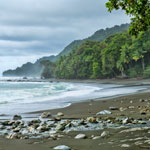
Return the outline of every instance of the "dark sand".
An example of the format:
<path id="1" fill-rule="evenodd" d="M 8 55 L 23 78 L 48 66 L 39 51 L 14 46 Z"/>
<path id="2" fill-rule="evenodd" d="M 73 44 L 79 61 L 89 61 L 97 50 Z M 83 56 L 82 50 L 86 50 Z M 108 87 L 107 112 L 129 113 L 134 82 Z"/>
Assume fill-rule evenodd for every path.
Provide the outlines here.
<path id="1" fill-rule="evenodd" d="M 48 139 L 35 139 L 23 140 L 11 139 L 13 140 L 6 139 L 2 137 L 0 139 L 0 150 L 52 150 L 54 146 L 62 145 L 66 145 L 72 148 L 72 150 L 125 150 L 123 149 L 130 150 L 145 150 L 150 149 L 150 144 L 144 143 L 144 139 L 142 140 L 133 140 L 133 139 L 141 137 L 143 138 L 150 137 L 150 133 L 148 133 L 148 129 L 143 131 L 138 131 L 126 133 L 120 133 L 120 131 L 125 129 L 104 129 L 110 132 L 110 136 L 107 138 L 102 138 L 95 140 L 91 139 L 91 135 L 98 136 L 105 130 L 92 131 L 80 132 L 70 132 L 66 134 L 64 133 L 59 133 L 65 137 L 56 140 Z M 127 109 L 123 111 L 115 110 L 110 112 L 113 114 L 109 115 L 102 116 L 102 119 L 106 119 L 110 117 L 126 116 L 135 118 L 140 119 L 140 118 L 148 120 L 150 117 L 150 93 L 140 93 L 134 95 L 124 96 L 107 100 L 103 100 L 97 101 L 91 100 L 91 101 L 73 104 L 67 108 L 51 110 L 46 110 L 48 111 L 55 115 L 59 112 L 63 112 L 64 114 L 63 118 L 69 118 L 67 119 L 78 118 L 85 118 L 93 116 L 96 116 L 96 113 L 103 110 L 109 110 L 110 105 L 111 106 L 119 108 L 122 107 Z M 84 133 L 87 135 L 87 139 L 82 139 L 78 140 L 74 139 L 75 136 L 80 133 Z M 144 109 L 145 109 L 146 107 L 147 111 L 145 115 L 141 115 L 140 111 Z M 123 144 L 128 144 L 131 146 L 128 148 L 124 148 L 120 146 Z M 138 141 L 143 142 L 143 144 L 139 145 L 134 144 Z M 127 141 L 122 141 L 120 140 L 129 140 Z M 141 102 L 141 100 L 142 99 L 145 101 Z M 129 106 L 133 106 L 130 109 Z"/>

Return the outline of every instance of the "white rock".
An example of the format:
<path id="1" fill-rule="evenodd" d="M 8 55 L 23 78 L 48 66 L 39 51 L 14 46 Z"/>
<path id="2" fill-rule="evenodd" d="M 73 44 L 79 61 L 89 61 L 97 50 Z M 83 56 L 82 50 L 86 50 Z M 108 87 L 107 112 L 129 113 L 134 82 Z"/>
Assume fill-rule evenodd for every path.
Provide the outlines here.
<path id="1" fill-rule="evenodd" d="M 101 133 L 101 137 L 107 137 L 109 135 L 109 131 L 105 131 Z"/>
<path id="2" fill-rule="evenodd" d="M 111 114 L 113 113 L 107 110 L 104 110 L 99 112 L 95 115 L 106 115 Z"/>
<path id="3" fill-rule="evenodd" d="M 123 124 L 127 124 L 129 119 L 127 118 L 125 118 L 122 122 Z"/>
<path id="4" fill-rule="evenodd" d="M 121 147 L 126 148 L 130 147 L 130 145 L 126 144 L 122 144 Z"/>
<path id="5" fill-rule="evenodd" d="M 96 140 L 101 138 L 101 136 L 96 136 L 92 138 L 94 139 L 92 140 Z"/>
<path id="6" fill-rule="evenodd" d="M 75 136 L 75 139 L 85 139 L 86 137 L 86 135 L 84 134 L 77 134 L 79 135 Z"/>
<path id="7" fill-rule="evenodd" d="M 71 148 L 67 146 L 63 145 L 61 145 L 53 148 L 56 150 L 71 150 Z"/>
<path id="8" fill-rule="evenodd" d="M 59 117 L 63 116 L 65 115 L 61 112 L 58 112 L 57 115 Z"/>

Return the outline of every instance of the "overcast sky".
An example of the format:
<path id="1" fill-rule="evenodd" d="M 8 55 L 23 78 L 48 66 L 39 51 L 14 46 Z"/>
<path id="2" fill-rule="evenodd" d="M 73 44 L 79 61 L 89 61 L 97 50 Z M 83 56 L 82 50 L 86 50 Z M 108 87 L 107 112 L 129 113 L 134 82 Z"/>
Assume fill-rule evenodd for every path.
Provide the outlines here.
<path id="1" fill-rule="evenodd" d="M 81 39 L 91 35 L 97 30 L 102 28 L 111 27 L 115 25 L 119 25 L 123 23 L 128 23 L 130 18 L 123 13 L 125 12 L 117 11 L 112 12 L 114 13 L 109 13 L 105 7 L 105 3 L 108 0 L 10 0 L 1 0 L 0 3 L 0 73 L 4 70 L 11 68 L 15 68 L 19 66 L 28 61 L 34 62 L 37 58 L 53 54 L 57 54 L 68 44 L 72 41 L 76 39 Z"/>

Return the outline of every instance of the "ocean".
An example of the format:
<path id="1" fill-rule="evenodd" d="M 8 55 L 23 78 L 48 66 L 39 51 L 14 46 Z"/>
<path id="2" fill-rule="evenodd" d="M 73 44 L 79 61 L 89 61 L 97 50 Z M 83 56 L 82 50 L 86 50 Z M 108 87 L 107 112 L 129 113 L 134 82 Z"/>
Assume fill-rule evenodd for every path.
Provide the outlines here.
<path id="1" fill-rule="evenodd" d="M 145 91 L 148 90 L 148 86 L 126 86 L 118 84 L 112 84 L 90 83 L 84 83 L 62 82 L 18 82 L 18 78 L 15 80 L 11 78 L 12 81 L 10 83 L 10 78 L 0 78 L 0 115 L 4 114 L 7 115 L 11 115 L 24 113 L 37 111 L 49 109 L 53 109 L 66 107 L 76 102 L 86 101 L 92 99 L 101 99 L 115 97 L 113 96 L 125 95 L 138 92 L 145 90 Z"/>

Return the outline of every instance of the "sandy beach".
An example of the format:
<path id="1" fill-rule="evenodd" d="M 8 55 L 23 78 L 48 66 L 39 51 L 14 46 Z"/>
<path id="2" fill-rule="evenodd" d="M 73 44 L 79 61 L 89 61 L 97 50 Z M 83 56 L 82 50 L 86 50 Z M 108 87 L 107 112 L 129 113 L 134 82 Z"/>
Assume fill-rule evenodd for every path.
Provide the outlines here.
<path id="1" fill-rule="evenodd" d="M 60 117 L 60 119 L 65 119 L 69 120 L 76 119 L 82 119 L 86 120 L 89 117 L 97 118 L 101 120 L 107 121 L 109 120 L 115 123 L 115 119 L 119 117 L 129 118 L 131 120 L 141 120 L 141 127 L 134 127 L 130 128 L 126 127 L 118 128 L 106 128 L 98 130 L 82 131 L 71 131 L 67 133 L 62 131 L 58 132 L 59 136 L 54 138 L 50 137 L 35 139 L 8 139 L 4 137 L 0 137 L 0 150 L 21 150 L 19 149 L 26 150 L 49 150 L 59 145 L 65 145 L 69 146 L 73 150 L 101 150 L 99 149 L 108 150 L 112 149 L 115 150 L 120 150 L 124 149 L 131 150 L 150 149 L 150 137 L 149 139 L 150 131 L 149 133 L 150 128 L 149 124 L 145 124 L 143 128 L 144 121 L 149 121 L 150 115 L 150 93 L 140 93 L 138 94 L 118 97 L 116 98 L 101 100 L 90 100 L 86 102 L 75 103 L 68 107 L 60 109 L 48 110 L 44 110 L 45 112 L 49 112 L 53 115 L 55 115 L 59 112 L 61 112 L 65 115 Z M 107 110 L 111 112 L 111 114 L 102 115 L 96 116 L 97 113 L 104 110 Z M 74 137 L 81 133 L 86 135 L 86 138 L 82 139 L 75 139 Z M 104 137 L 101 137 L 101 134 L 106 131 L 109 134 Z M 127 122 L 124 124 L 137 124 L 133 122 Z M 35 113 L 39 114 L 43 112 L 44 111 L 35 112 Z M 145 79 L 142 83 L 147 81 Z M 95 140 L 94 137 L 98 137 Z"/>

